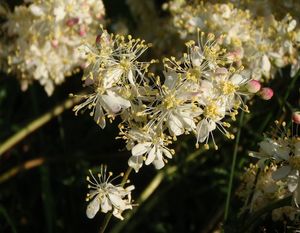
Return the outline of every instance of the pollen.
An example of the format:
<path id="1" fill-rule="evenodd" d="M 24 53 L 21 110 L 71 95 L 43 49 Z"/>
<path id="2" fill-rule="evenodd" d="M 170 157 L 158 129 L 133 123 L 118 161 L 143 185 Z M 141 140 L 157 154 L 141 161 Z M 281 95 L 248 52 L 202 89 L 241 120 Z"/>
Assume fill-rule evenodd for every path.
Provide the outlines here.
<path id="1" fill-rule="evenodd" d="M 220 83 L 220 89 L 223 94 L 227 95 L 235 93 L 236 89 L 236 87 L 232 82 L 228 81 L 224 81 Z"/>
<path id="2" fill-rule="evenodd" d="M 210 104 L 205 107 L 204 112 L 205 113 L 203 113 L 205 117 L 212 119 L 213 119 L 213 120 L 218 118 L 219 117 L 218 108 L 217 104 L 215 102 L 211 102 Z"/>

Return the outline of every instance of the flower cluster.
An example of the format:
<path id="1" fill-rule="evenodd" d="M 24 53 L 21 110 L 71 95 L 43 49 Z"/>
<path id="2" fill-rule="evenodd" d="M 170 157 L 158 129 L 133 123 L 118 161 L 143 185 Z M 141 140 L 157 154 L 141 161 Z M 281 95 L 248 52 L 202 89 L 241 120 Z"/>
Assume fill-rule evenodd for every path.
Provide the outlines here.
<path id="1" fill-rule="evenodd" d="M 237 196 L 245 203 L 241 210 L 241 214 L 247 211 L 251 213 L 256 212 L 269 205 L 290 195 L 287 185 L 286 181 L 282 180 L 275 180 L 272 178 L 272 174 L 277 171 L 277 167 L 274 163 L 269 166 L 266 166 L 261 170 L 258 165 L 250 164 L 241 178 L 241 184 L 237 192 Z M 300 216 L 300 212 L 298 208 L 294 206 L 287 205 L 282 207 L 278 208 L 272 210 L 272 220 L 275 221 L 283 220 L 287 218 L 291 221 L 295 220 L 296 216 Z"/>
<path id="2" fill-rule="evenodd" d="M 246 9 L 250 11 L 252 15 L 257 16 L 261 16 L 268 17 L 271 15 L 275 15 L 276 18 L 281 18 L 285 16 L 287 11 L 288 12 L 299 21 L 299 15 L 298 13 L 300 9 L 300 2 L 296 0 L 280 1 L 282 0 L 262 0 L 258 2 L 254 0 L 239 0 L 238 2 L 235 0 L 230 0 L 232 3 L 245 10 Z M 213 1 L 221 3 L 223 1 Z"/>
<path id="3" fill-rule="evenodd" d="M 249 73 L 243 71 L 241 66 L 238 70 L 228 58 L 228 54 L 220 45 L 222 37 L 217 38 L 212 34 L 205 34 L 199 31 L 197 42 L 191 41 L 187 42 L 187 52 L 178 60 L 173 57 L 163 59 L 165 69 L 163 73 L 164 78 L 149 72 L 149 66 L 157 61 L 142 62 L 138 60 L 149 46 L 144 41 L 128 37 L 109 35 L 104 29 L 102 34 L 97 37 L 94 45 L 88 45 L 84 47 L 88 60 L 88 64 L 83 79 L 86 86 L 92 87 L 92 93 L 83 97 L 87 100 L 74 108 L 75 113 L 87 108 L 91 110 L 90 114 L 101 127 L 105 127 L 107 118 L 112 120 L 119 115 L 122 121 L 119 125 L 120 137 L 126 141 L 127 149 L 131 151 L 132 155 L 127 163 L 137 172 L 145 162 L 146 165 L 153 164 L 158 170 L 164 166 L 168 158 L 172 158 L 175 151 L 169 147 L 180 135 L 192 133 L 196 138 L 196 146 L 199 147 L 199 143 L 204 143 L 205 148 L 209 149 L 209 139 L 211 139 L 215 149 L 218 149 L 212 131 L 218 130 L 228 138 L 233 139 L 234 135 L 227 129 L 231 126 L 226 117 L 227 115 L 234 121 L 239 109 L 249 111 L 243 99 L 258 91 L 257 83 L 250 83 Z"/>
<path id="4" fill-rule="evenodd" d="M 266 166 L 261 170 L 258 165 L 251 164 L 245 171 L 241 178 L 241 184 L 237 193 L 240 198 L 244 200 L 244 207 L 242 211 L 249 209 L 250 212 L 255 212 L 273 202 L 276 200 L 282 199 L 287 196 L 288 190 L 284 188 L 286 186 L 286 182 L 278 180 L 280 181 L 272 179 L 272 174 L 277 170 L 277 166 L 275 165 Z"/>
<path id="5" fill-rule="evenodd" d="M 259 143 L 260 148 L 258 152 L 251 152 L 250 155 L 254 157 L 259 158 L 258 164 L 262 167 L 267 163 L 271 163 L 276 164 L 277 168 L 276 171 L 272 172 L 272 178 L 275 180 L 281 180 L 286 182 L 289 192 L 293 194 L 293 199 L 296 206 L 298 207 L 300 200 L 300 184 L 299 186 L 300 178 L 300 138 L 297 131 L 294 135 L 293 130 L 287 129 L 285 121 L 281 124 L 276 120 L 276 125 L 278 128 L 279 133 L 274 133 L 273 137 L 266 137 L 263 141 Z"/>
<path id="6" fill-rule="evenodd" d="M 188 1 L 174 0 L 165 5 L 165 9 L 169 10 L 173 17 L 173 23 L 182 37 L 187 38 L 194 37 L 196 31 L 199 27 L 203 31 L 215 33 L 217 35 L 224 34 L 223 46 L 229 51 L 229 58 L 238 64 L 242 64 L 251 74 L 252 78 L 258 80 L 262 79 L 267 80 L 274 77 L 275 73 L 281 68 L 291 64 L 291 76 L 294 76 L 299 69 L 300 61 L 298 52 L 300 39 L 300 31 L 297 27 L 297 21 L 287 14 L 282 20 L 277 20 L 272 14 L 264 15 L 256 15 L 244 7 L 236 6 L 231 3 L 223 4 L 206 2 L 201 4 L 197 1 Z M 254 2 L 253 5 L 261 5 L 261 3 Z"/>
<path id="7" fill-rule="evenodd" d="M 22 89 L 26 90 L 28 86 L 33 80 L 37 80 L 44 88 L 48 95 L 52 94 L 56 85 L 63 83 L 65 76 L 69 76 L 79 67 L 84 66 L 85 62 L 85 56 L 78 51 L 78 47 L 82 44 L 83 40 L 90 41 L 103 19 L 105 12 L 102 0 L 48 0 L 44 1 L 34 0 L 27 6 L 19 6 L 15 7 L 14 12 L 7 12 L 6 17 L 6 22 L 2 25 L 3 35 L 1 42 L 3 47 L 6 47 L 7 53 L 1 55 L 0 60 L 7 60 L 6 70 L 15 74 L 20 80 Z"/>
<path id="8" fill-rule="evenodd" d="M 101 165 L 100 173 L 97 174 L 96 178 L 90 170 L 90 176 L 87 176 L 87 180 L 89 184 L 87 188 L 91 189 L 87 196 L 86 200 L 90 202 L 87 207 L 86 213 L 88 218 L 92 218 L 96 215 L 99 210 L 104 213 L 107 213 L 108 211 L 112 211 L 113 215 L 119 219 L 123 220 L 122 214 L 123 210 L 132 209 L 131 191 L 135 188 L 133 185 L 128 186 L 124 189 L 124 183 L 119 184 L 114 186 L 111 182 L 120 177 L 124 175 L 123 173 L 116 177 L 111 179 L 113 174 L 110 171 L 107 175 L 107 166 Z"/>

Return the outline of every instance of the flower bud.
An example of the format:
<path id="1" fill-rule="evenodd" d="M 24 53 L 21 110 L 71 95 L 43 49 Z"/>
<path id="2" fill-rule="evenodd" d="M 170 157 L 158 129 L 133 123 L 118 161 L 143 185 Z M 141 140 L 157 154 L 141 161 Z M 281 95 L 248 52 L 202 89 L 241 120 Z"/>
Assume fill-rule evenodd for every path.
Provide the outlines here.
<path id="1" fill-rule="evenodd" d="M 97 36 L 95 41 L 96 45 L 99 45 L 97 46 L 101 45 L 101 47 L 109 46 L 110 43 L 111 45 L 111 38 L 109 34 L 108 35 L 107 31 L 104 31 L 104 32 L 98 35 Z"/>
<path id="2" fill-rule="evenodd" d="M 57 48 L 59 43 L 58 40 L 54 39 L 51 41 L 51 45 L 55 48 Z"/>
<path id="3" fill-rule="evenodd" d="M 267 87 L 265 87 L 261 89 L 259 93 L 260 97 L 265 100 L 270 100 L 272 98 L 273 94 L 274 94 L 272 89 Z"/>
<path id="4" fill-rule="evenodd" d="M 71 18 L 67 20 L 66 23 L 67 26 L 71 27 L 77 24 L 78 24 L 79 20 L 79 18 Z"/>
<path id="5" fill-rule="evenodd" d="M 261 85 L 259 81 L 255 80 L 250 80 L 246 85 L 246 90 L 247 88 L 248 92 L 253 93 L 253 94 L 258 92 L 259 90 L 260 92 L 261 86 Z"/>
<path id="6" fill-rule="evenodd" d="M 292 121 L 296 124 L 300 124 L 300 111 L 295 111 L 292 115 Z"/>
<path id="7" fill-rule="evenodd" d="M 86 36 L 86 28 L 82 25 L 81 24 L 79 31 L 79 35 L 82 36 Z"/>
<path id="8" fill-rule="evenodd" d="M 233 62 L 237 62 L 241 60 L 243 58 L 244 54 L 243 50 L 239 48 L 233 51 L 229 52 L 228 52 L 226 56 L 229 61 Z"/>
<path id="9" fill-rule="evenodd" d="M 101 34 L 97 35 L 95 42 L 96 44 L 100 44 L 102 39 L 101 36 Z"/>

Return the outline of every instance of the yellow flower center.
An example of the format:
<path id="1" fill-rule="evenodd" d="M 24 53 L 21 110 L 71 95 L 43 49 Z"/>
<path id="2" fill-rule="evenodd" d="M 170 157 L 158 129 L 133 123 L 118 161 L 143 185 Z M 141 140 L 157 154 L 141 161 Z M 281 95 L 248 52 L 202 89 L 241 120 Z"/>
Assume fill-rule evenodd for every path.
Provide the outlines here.
<path id="1" fill-rule="evenodd" d="M 129 71 L 131 67 L 131 63 L 130 60 L 126 59 L 122 59 L 120 62 L 120 64 L 125 71 Z"/>
<path id="2" fill-rule="evenodd" d="M 176 97 L 172 94 L 168 94 L 170 95 L 167 95 L 163 101 L 163 105 L 166 109 L 170 109 L 173 108 L 177 106 L 182 102 L 175 98 Z"/>
<path id="3" fill-rule="evenodd" d="M 210 104 L 205 107 L 204 111 L 204 115 L 206 118 L 210 118 L 210 119 L 214 120 L 218 118 L 220 114 L 218 112 L 218 107 L 216 103 L 215 102 L 211 102 Z"/>
<path id="4" fill-rule="evenodd" d="M 236 87 L 232 82 L 228 81 L 222 81 L 220 84 L 220 89 L 223 94 L 227 95 L 232 94 L 236 91 Z"/>
<path id="5" fill-rule="evenodd" d="M 186 74 L 186 78 L 193 81 L 197 81 L 197 79 L 199 79 L 201 75 L 201 74 L 200 70 L 194 68 L 190 68 Z"/>

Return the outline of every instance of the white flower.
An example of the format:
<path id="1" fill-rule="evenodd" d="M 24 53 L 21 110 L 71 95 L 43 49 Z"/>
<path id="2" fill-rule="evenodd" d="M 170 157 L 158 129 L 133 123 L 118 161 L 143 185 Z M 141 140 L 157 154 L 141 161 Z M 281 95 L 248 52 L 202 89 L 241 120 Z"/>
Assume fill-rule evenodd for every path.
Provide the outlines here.
<path id="1" fill-rule="evenodd" d="M 282 145 L 276 140 L 268 138 L 267 138 L 260 142 L 259 145 L 260 147 L 259 152 L 251 152 L 250 155 L 252 156 L 260 159 L 259 161 L 259 165 L 264 168 L 264 164 L 266 160 L 274 159 L 275 161 L 280 162 L 284 160 L 288 160 L 290 151 L 290 149 L 284 145 Z"/>
<path id="2" fill-rule="evenodd" d="M 166 126 L 172 136 L 178 136 L 184 133 L 188 133 L 196 128 L 195 119 L 198 116 L 203 112 L 197 105 L 193 103 L 196 97 L 199 93 L 199 89 L 198 84 L 192 81 L 184 79 L 179 77 L 177 73 L 173 71 L 164 72 L 165 77 L 165 81 L 163 85 L 159 88 L 160 95 L 157 96 L 155 101 L 159 102 L 160 104 L 156 106 L 156 108 L 152 110 L 152 114 L 154 117 L 148 122 L 147 127 L 154 127 L 162 129 Z"/>
<path id="3" fill-rule="evenodd" d="M 171 142 L 169 138 L 163 134 L 153 131 L 151 128 L 147 130 L 130 130 L 127 137 L 129 138 L 128 145 L 129 143 L 132 155 L 129 160 L 128 163 L 137 173 L 142 166 L 145 158 L 145 164 L 148 165 L 152 163 L 156 169 L 160 169 L 164 166 L 167 161 L 164 157 L 171 159 L 174 152 L 172 149 L 167 148 L 167 145 Z M 134 146 L 132 146 L 132 142 L 135 142 Z"/>
<path id="4" fill-rule="evenodd" d="M 107 115 L 112 118 L 119 114 L 125 109 L 129 108 L 131 105 L 130 101 L 127 100 L 122 97 L 117 93 L 117 89 L 115 88 L 110 88 L 112 89 L 107 89 L 104 93 L 98 92 L 100 93 L 93 93 L 90 95 L 83 96 L 87 99 L 82 103 L 78 105 L 73 108 L 76 114 L 82 109 L 86 108 L 91 109 L 90 115 L 94 117 L 94 119 L 96 122 L 101 128 L 105 128 L 106 124 L 105 117 Z"/>
<path id="5" fill-rule="evenodd" d="M 125 188 L 121 187 L 125 184 L 113 185 L 111 182 L 118 177 L 110 179 L 112 175 L 111 171 L 107 176 L 106 166 L 102 166 L 97 178 L 93 175 L 90 170 L 90 176 L 86 177 L 89 184 L 90 191 L 87 195 L 87 201 L 91 201 L 90 202 L 87 207 L 86 213 L 88 218 L 92 218 L 96 215 L 99 210 L 104 213 L 112 211 L 113 215 L 123 221 L 122 212 L 127 209 L 132 209 L 131 192 L 134 188 L 133 184 Z"/>

